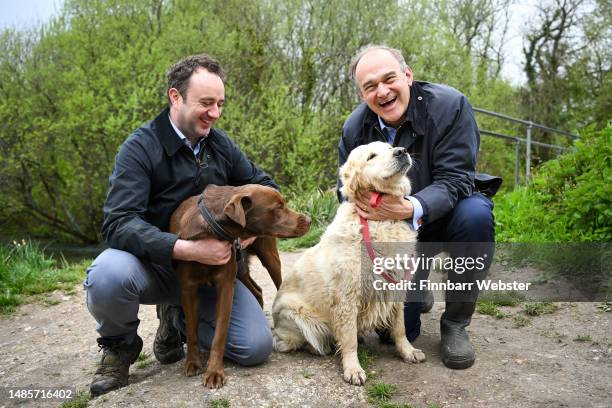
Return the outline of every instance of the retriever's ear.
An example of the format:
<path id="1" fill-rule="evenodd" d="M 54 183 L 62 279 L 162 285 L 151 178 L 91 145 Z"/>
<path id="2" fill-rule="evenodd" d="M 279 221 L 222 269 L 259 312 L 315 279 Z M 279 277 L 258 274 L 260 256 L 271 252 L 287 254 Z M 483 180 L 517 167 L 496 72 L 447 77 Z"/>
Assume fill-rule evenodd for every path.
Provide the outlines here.
<path id="1" fill-rule="evenodd" d="M 229 218 L 244 228 L 246 225 L 246 217 L 245 213 L 251 206 L 251 199 L 249 196 L 241 194 L 236 194 L 229 201 L 224 208 L 224 214 Z"/>
<path id="2" fill-rule="evenodd" d="M 343 184 L 341 191 L 346 198 L 354 198 L 358 189 L 360 185 L 359 179 L 360 181 L 361 172 L 360 167 L 351 161 L 350 161 L 340 168 L 340 177 Z"/>

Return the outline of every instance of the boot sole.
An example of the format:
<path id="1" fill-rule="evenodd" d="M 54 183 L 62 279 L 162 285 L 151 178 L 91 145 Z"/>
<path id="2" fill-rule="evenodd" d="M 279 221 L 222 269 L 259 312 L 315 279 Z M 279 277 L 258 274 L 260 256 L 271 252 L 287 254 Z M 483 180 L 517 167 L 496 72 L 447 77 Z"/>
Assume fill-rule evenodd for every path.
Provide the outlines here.
<path id="1" fill-rule="evenodd" d="M 476 359 L 462 360 L 443 359 L 443 362 L 446 367 L 453 369 L 465 369 L 469 368 L 474 364 L 475 360 Z"/>

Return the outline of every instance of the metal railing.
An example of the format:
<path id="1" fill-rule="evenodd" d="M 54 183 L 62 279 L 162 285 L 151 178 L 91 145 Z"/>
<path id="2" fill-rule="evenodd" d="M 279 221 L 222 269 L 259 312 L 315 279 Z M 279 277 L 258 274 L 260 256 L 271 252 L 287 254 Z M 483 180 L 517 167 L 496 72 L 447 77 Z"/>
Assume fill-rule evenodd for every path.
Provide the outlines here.
<path id="1" fill-rule="evenodd" d="M 525 184 L 528 184 L 530 178 L 531 160 L 531 153 L 532 145 L 545 147 L 551 149 L 556 149 L 558 155 L 563 151 L 570 149 L 565 147 L 532 140 L 532 129 L 536 128 L 568 137 L 572 140 L 576 140 L 580 136 L 557 129 L 552 128 L 539 124 L 523 120 L 506 115 L 475 107 L 472 109 L 476 112 L 520 124 L 526 126 L 526 134 L 525 138 L 516 137 L 486 130 L 480 130 L 481 134 L 515 142 L 515 187 L 520 183 L 520 144 L 523 143 L 526 145 L 525 152 L 526 156 L 525 171 Z"/>

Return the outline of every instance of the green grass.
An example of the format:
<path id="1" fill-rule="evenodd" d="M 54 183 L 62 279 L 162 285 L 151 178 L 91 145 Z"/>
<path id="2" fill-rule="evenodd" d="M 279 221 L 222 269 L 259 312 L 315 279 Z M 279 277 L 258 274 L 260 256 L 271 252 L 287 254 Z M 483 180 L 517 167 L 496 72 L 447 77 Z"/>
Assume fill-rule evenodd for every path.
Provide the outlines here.
<path id="1" fill-rule="evenodd" d="M 279 249 L 283 251 L 294 251 L 303 248 L 308 248 L 317 244 L 326 227 L 333 219 L 339 204 L 334 190 L 320 191 L 322 190 L 317 190 L 301 195 L 294 195 L 289 197 L 288 202 L 289 207 L 296 211 L 306 214 L 310 217 L 312 222 L 310 230 L 305 236 L 299 238 L 289 239 L 284 239 L 279 241 Z"/>
<path id="2" fill-rule="evenodd" d="M 513 320 L 514 322 L 514 327 L 519 328 L 525 327 L 531 323 L 531 319 L 527 317 L 520 315 L 515 315 Z"/>
<path id="3" fill-rule="evenodd" d="M 149 354 L 145 352 L 141 352 L 138 357 L 136 363 L 136 367 L 139 369 L 144 369 L 151 365 L 153 362 L 153 360 Z"/>
<path id="4" fill-rule="evenodd" d="M 587 334 L 583 334 L 585 335 L 577 335 L 576 338 L 573 339 L 573 341 L 580 342 L 591 342 L 592 340 L 591 336 Z"/>
<path id="5" fill-rule="evenodd" d="M 92 262 L 87 260 L 74 264 L 70 264 L 63 259 L 58 268 L 58 262 L 49 256 L 35 243 L 23 241 L 0 246 L 0 314 L 6 314 L 14 312 L 17 306 L 24 302 L 25 297 L 49 292 L 57 290 L 71 291 L 76 283 L 81 282 L 85 276 L 85 269 Z M 47 304 L 53 304 L 52 299 Z"/>
<path id="6" fill-rule="evenodd" d="M 608 312 L 612 311 L 612 302 L 604 302 L 597 306 L 598 309 L 603 312 Z"/>
<path id="7" fill-rule="evenodd" d="M 71 399 L 61 404 L 59 408 L 83 408 L 87 407 L 89 402 L 91 399 L 90 393 L 85 391 L 80 391 Z"/>
<path id="8" fill-rule="evenodd" d="M 495 317 L 499 319 L 506 317 L 506 315 L 498 309 L 498 305 L 491 301 L 485 300 L 478 300 L 476 305 L 476 309 L 478 313 Z"/>
<path id="9" fill-rule="evenodd" d="M 527 303 L 523 305 L 523 312 L 529 316 L 540 316 L 544 314 L 549 314 L 553 313 L 558 310 L 558 306 L 551 302 L 537 302 L 533 303 Z"/>
<path id="10" fill-rule="evenodd" d="M 397 390 L 397 386 L 393 384 L 383 383 L 385 382 L 375 382 L 369 385 L 367 390 L 367 394 L 371 402 L 378 404 L 379 403 L 389 401 L 394 394 Z"/>
<path id="11" fill-rule="evenodd" d="M 368 350 L 363 348 L 358 348 L 358 354 L 357 352 L 359 362 L 362 368 L 368 373 L 369 369 L 373 363 L 375 358 L 374 354 Z"/>
<path id="12" fill-rule="evenodd" d="M 208 403 L 209 408 L 229 408 L 230 406 L 230 401 L 226 398 L 220 398 L 222 399 L 218 399 L 209 401 L 209 405 Z"/>

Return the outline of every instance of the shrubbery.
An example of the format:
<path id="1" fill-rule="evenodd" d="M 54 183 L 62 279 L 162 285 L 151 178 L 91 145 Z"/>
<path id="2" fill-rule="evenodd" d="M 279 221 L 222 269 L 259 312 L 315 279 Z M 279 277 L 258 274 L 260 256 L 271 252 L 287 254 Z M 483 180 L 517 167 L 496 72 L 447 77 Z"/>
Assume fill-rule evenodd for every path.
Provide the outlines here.
<path id="1" fill-rule="evenodd" d="M 503 242 L 612 242 L 612 125 L 608 125 L 605 129 L 598 131 L 587 129 L 581 135 L 581 139 L 577 141 L 574 150 L 544 164 L 538 169 L 529 186 L 520 188 L 496 198 L 497 241 Z"/>

